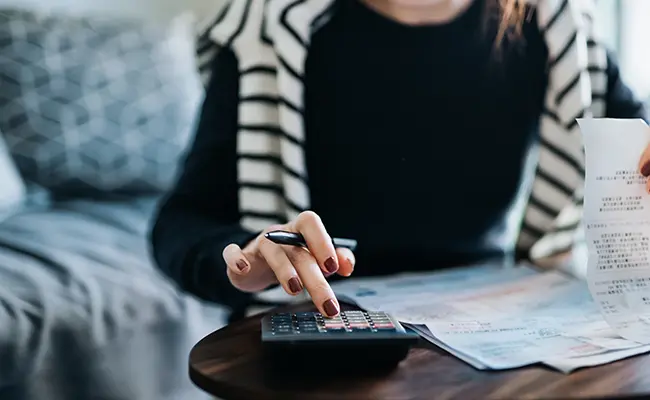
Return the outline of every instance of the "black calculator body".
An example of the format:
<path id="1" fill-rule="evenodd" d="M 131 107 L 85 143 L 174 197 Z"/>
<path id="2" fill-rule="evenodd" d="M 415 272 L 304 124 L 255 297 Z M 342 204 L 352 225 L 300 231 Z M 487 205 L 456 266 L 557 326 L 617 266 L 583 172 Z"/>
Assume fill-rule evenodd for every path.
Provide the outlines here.
<path id="1" fill-rule="evenodd" d="M 419 337 L 416 333 L 407 330 L 396 320 L 384 312 L 346 311 L 333 318 L 325 317 L 317 312 L 273 314 L 265 316 L 262 321 L 262 343 L 266 360 L 275 368 L 286 368 L 294 366 L 305 368 L 310 365 L 332 368 L 339 370 L 384 369 L 394 367 L 407 356 L 409 349 L 417 342 Z"/>

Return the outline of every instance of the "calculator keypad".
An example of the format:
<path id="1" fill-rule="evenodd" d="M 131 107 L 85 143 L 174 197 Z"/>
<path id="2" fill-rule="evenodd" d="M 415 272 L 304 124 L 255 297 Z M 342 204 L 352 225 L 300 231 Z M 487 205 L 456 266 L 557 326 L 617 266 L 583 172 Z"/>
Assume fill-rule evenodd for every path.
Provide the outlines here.
<path id="1" fill-rule="evenodd" d="M 396 327 L 391 320 L 384 312 L 347 311 L 334 318 L 328 318 L 324 317 L 319 313 L 308 312 L 291 314 L 276 314 L 271 317 L 271 335 L 306 334 L 344 333 L 361 332 L 378 332 L 397 331 Z"/>

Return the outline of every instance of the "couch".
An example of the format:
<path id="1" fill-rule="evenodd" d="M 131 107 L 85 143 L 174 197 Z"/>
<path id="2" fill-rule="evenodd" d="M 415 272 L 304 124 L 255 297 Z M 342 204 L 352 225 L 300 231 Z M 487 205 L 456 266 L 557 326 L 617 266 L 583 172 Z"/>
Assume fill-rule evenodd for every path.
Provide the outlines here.
<path id="1" fill-rule="evenodd" d="M 166 191 L 172 187 L 193 129 L 203 90 L 193 59 L 192 19 L 180 17 L 168 26 L 151 26 L 125 19 L 40 14 L 26 10 L 0 9 L 0 399 L 92 400 L 207 399 L 187 378 L 187 357 L 193 343 L 225 323 L 225 311 L 183 293 L 155 267 L 148 244 L 151 219 Z"/>

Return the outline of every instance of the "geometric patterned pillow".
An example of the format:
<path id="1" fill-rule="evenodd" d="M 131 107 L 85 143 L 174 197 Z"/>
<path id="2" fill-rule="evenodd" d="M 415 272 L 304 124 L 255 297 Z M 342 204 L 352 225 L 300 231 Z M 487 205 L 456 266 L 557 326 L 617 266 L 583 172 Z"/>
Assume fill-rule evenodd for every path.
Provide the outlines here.
<path id="1" fill-rule="evenodd" d="M 179 163 L 191 135 L 198 105 L 203 94 L 194 56 L 194 30 L 190 19 L 177 18 L 169 27 L 146 25 L 141 21 L 36 14 L 27 11 L 5 10 L 0 13 L 0 130 L 23 178 L 51 190 L 53 194 L 69 197 L 99 197 L 109 194 L 134 195 L 164 192 L 173 184 Z"/>

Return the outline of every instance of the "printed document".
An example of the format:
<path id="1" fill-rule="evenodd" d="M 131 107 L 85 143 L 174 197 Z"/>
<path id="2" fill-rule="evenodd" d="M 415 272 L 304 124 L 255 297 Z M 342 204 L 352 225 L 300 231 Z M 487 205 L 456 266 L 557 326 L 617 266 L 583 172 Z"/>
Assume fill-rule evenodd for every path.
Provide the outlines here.
<path id="1" fill-rule="evenodd" d="M 646 180 L 639 172 L 639 161 L 650 140 L 650 128 L 641 120 L 584 119 L 579 121 L 585 143 L 586 171 L 584 217 L 585 235 L 588 245 L 588 260 L 587 278 L 591 294 L 609 325 L 623 338 L 644 344 L 650 344 L 650 196 L 647 191 Z"/>
<path id="2" fill-rule="evenodd" d="M 357 278 L 337 283 L 332 286 L 339 298 L 351 301 L 366 309 L 380 309 L 391 314 L 404 323 L 421 324 L 457 311 L 449 309 L 445 309 L 443 300 L 467 295 L 467 293 L 477 294 L 481 291 L 489 291 L 525 277 L 535 276 L 539 273 L 531 268 L 487 264 L 421 273 L 405 273 L 389 277 L 371 278 Z"/>
<path id="3" fill-rule="evenodd" d="M 556 272 L 546 272 L 503 285 L 493 290 L 480 290 L 468 296 L 454 298 L 445 302 L 445 308 L 455 310 L 444 317 L 428 321 L 425 326 L 437 340 L 452 348 L 493 369 L 514 368 L 542 362 L 554 368 L 553 360 L 581 359 L 587 363 L 589 357 L 614 351 L 640 348 L 640 344 L 621 338 L 610 329 L 592 300 L 585 283 Z"/>
<path id="4" fill-rule="evenodd" d="M 339 298 L 355 303 L 366 309 L 377 309 L 391 313 L 424 338 L 478 369 L 509 369 L 537 363 L 542 363 L 567 373 L 577 368 L 605 363 L 649 351 L 638 343 L 621 337 L 607 324 L 590 294 L 586 283 L 556 271 L 542 272 L 522 263 L 516 267 L 479 266 L 420 274 L 404 274 L 392 277 L 357 279 L 336 283 L 333 287 Z"/>

